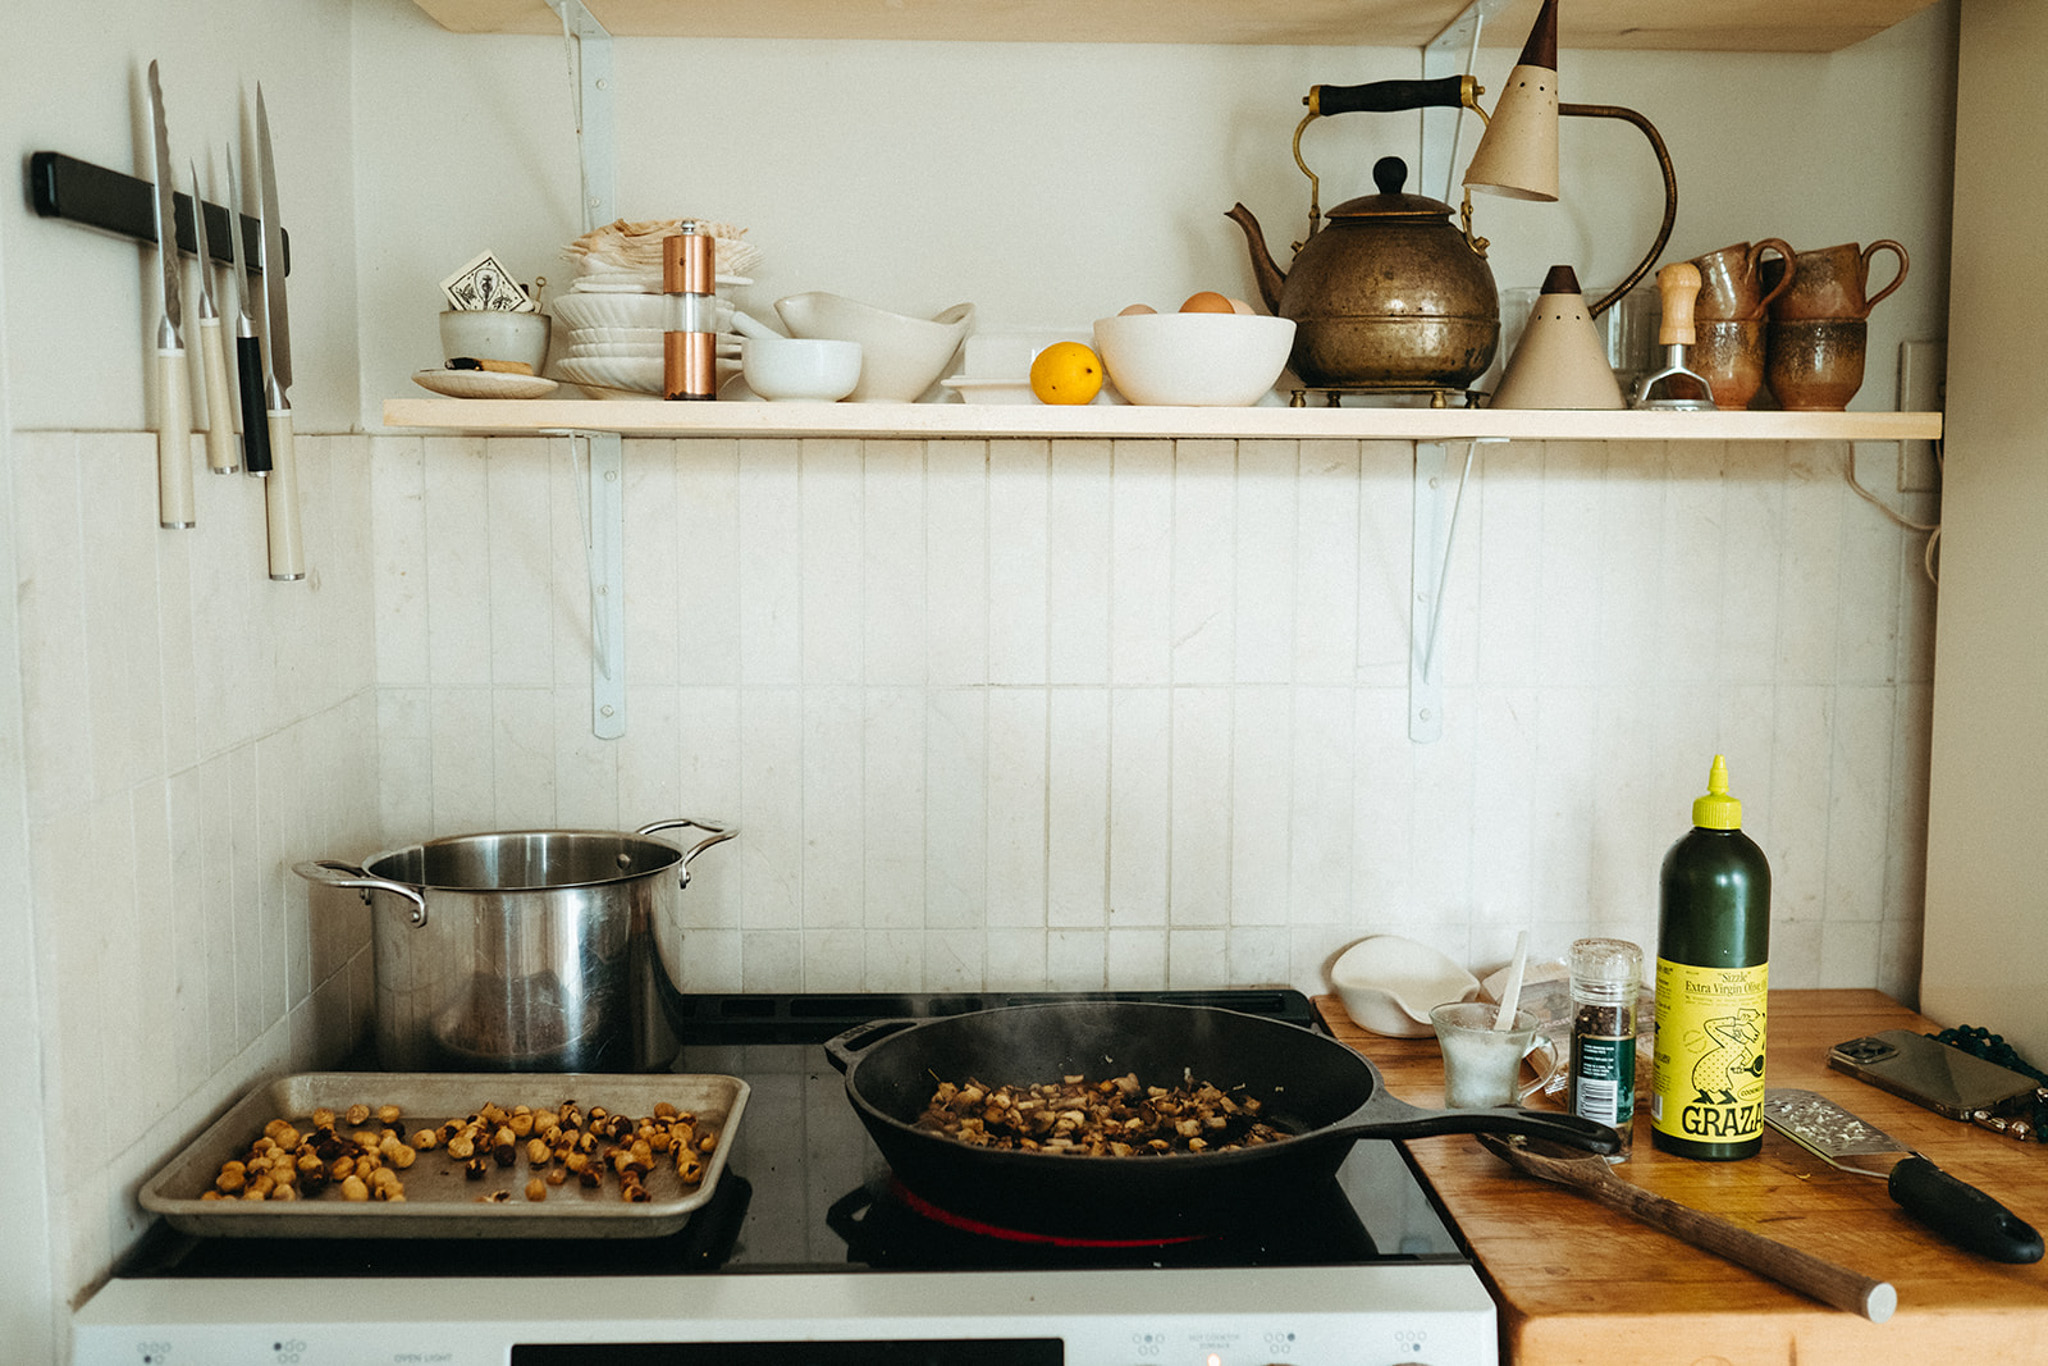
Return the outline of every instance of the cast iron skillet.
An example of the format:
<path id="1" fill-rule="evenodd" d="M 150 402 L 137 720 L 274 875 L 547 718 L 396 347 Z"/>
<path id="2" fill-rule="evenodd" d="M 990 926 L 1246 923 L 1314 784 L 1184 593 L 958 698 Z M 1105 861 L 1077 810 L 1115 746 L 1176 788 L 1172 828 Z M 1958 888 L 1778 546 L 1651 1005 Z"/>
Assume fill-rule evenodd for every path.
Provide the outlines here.
<path id="1" fill-rule="evenodd" d="M 850 1029 L 824 1044 L 831 1061 L 844 1073 L 848 1098 L 900 1182 L 914 1194 L 959 1216 L 1007 1228 L 1062 1237 L 1166 1238 L 1218 1232 L 1317 1190 L 1332 1177 L 1356 1140 L 1489 1132 L 1554 1139 L 1595 1154 L 1616 1151 L 1617 1137 L 1608 1127 L 1563 1113 L 1508 1108 L 1433 1112 L 1386 1094 L 1376 1067 L 1350 1047 L 1305 1028 L 1220 1008 L 1144 1002 L 1059 1002 L 999 1008 L 934 1019 L 879 1020 Z M 1088 1157 L 977 1148 L 912 1127 L 940 1080 L 1029 1085 L 1079 1073 L 1094 1081 L 1130 1072 L 1144 1085 L 1177 1086 L 1191 1079 L 1259 1098 L 1266 1121 L 1296 1136 L 1283 1142 L 1214 1153 L 1149 1157 Z"/>

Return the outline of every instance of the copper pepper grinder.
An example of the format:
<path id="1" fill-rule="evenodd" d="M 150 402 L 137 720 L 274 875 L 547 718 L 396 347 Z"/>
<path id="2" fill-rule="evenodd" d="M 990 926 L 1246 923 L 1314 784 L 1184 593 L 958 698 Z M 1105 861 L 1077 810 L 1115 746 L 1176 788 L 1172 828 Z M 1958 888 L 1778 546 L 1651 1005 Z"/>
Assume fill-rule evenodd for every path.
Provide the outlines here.
<path id="1" fill-rule="evenodd" d="M 716 398 L 715 238 L 693 222 L 685 222 L 680 233 L 663 238 L 663 293 L 670 300 L 664 338 L 664 398 L 670 400 L 712 400 Z"/>
<path id="2" fill-rule="evenodd" d="M 1666 348 L 1664 365 L 1643 378 L 1638 387 L 1633 406 L 1639 409 L 1714 411 L 1710 382 L 1687 366 L 1687 348 L 1695 343 L 1694 308 L 1703 280 L 1697 267 L 1688 261 L 1673 263 L 1660 270 L 1657 277 L 1662 306 L 1659 341 Z M 1661 383 L 1664 387 L 1663 393 L 1654 392 Z"/>

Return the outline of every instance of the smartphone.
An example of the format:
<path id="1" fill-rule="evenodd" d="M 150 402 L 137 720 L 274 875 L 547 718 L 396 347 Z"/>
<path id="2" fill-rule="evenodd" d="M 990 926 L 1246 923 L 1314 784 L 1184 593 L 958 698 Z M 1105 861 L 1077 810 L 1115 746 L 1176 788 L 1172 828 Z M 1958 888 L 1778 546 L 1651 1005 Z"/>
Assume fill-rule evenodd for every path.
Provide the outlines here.
<path id="1" fill-rule="evenodd" d="M 1837 1044 L 1829 1051 L 1829 1066 L 1956 1120 L 1968 1120 L 1974 1111 L 1993 1109 L 2006 1100 L 2034 1092 L 2039 1083 L 2029 1077 L 1910 1030 L 1889 1030 Z"/>

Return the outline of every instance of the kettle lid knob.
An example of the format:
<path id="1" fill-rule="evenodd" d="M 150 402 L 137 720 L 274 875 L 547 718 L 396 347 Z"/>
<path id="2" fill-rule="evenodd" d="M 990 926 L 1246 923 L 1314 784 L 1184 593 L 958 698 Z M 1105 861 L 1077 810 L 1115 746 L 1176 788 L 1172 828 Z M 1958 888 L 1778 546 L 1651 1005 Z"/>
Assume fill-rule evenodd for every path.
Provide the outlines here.
<path id="1" fill-rule="evenodd" d="M 1407 169 L 1405 161 L 1399 156 L 1389 155 L 1378 159 L 1372 169 L 1372 178 L 1380 193 L 1388 195 L 1400 194 L 1406 181 Z"/>

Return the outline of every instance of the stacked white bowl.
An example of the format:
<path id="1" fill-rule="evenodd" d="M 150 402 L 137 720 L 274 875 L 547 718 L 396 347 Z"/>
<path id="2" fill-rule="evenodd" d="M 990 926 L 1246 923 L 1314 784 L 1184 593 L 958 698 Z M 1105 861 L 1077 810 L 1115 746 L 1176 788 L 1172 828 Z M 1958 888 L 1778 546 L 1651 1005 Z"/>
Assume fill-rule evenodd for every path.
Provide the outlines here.
<path id="1" fill-rule="evenodd" d="M 672 302 L 659 292 L 572 289 L 553 300 L 552 310 L 565 329 L 556 368 L 562 377 L 600 396 L 661 395 L 663 384 L 663 332 Z M 739 338 L 732 328 L 733 305 L 721 296 L 717 301 L 719 379 L 738 371 Z"/>

